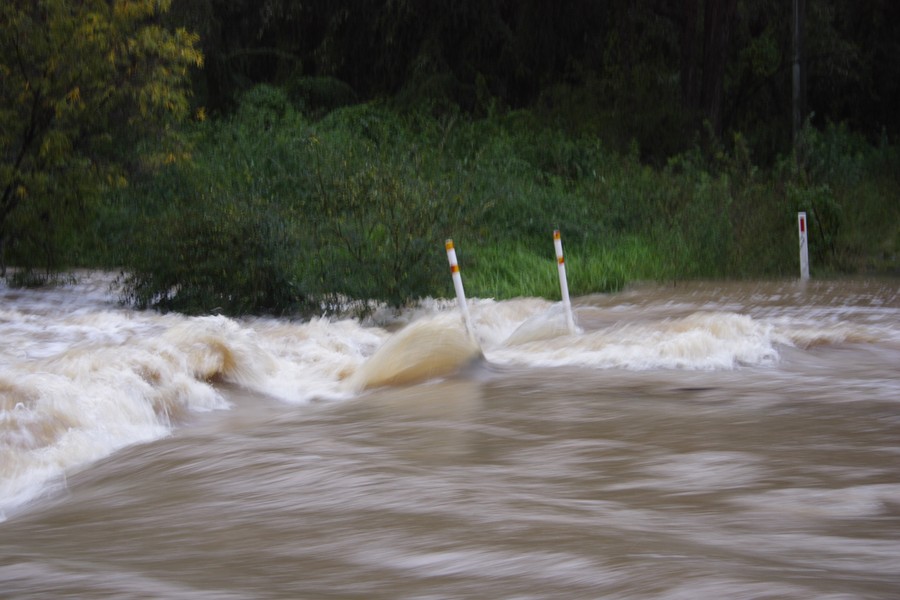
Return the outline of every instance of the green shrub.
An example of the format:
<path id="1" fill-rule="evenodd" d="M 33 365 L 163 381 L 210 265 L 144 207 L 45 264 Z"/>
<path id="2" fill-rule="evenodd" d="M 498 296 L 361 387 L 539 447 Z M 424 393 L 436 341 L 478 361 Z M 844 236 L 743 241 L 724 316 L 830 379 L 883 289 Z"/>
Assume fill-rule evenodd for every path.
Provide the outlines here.
<path id="1" fill-rule="evenodd" d="M 195 126 L 193 161 L 174 165 L 136 183 L 131 189 L 120 191 L 119 206 L 133 206 L 122 216 L 130 223 L 132 242 L 122 256 L 127 299 L 138 306 L 190 313 L 220 312 L 229 314 L 297 312 L 311 309 L 313 292 L 304 280 L 303 257 L 308 250 L 300 233 L 304 212 L 296 200 L 310 191 L 309 168 L 304 159 L 308 124 L 295 112 L 283 93 L 276 88 L 262 87 L 249 91 L 234 118 Z"/>
<path id="2" fill-rule="evenodd" d="M 134 226 L 134 251 L 123 253 L 127 299 L 139 306 L 186 312 L 267 313 L 332 310 L 351 299 L 399 304 L 434 293 L 445 270 L 439 250 L 453 223 L 465 223 L 463 201 L 457 190 L 458 180 L 441 172 L 427 149 L 416 151 L 404 120 L 375 106 L 360 106 L 336 111 L 314 126 L 293 109 L 283 93 L 271 87 L 249 91 L 234 118 L 198 125 L 192 162 L 175 166 L 122 193 L 143 210 L 127 217 Z M 121 197 L 109 205 L 129 203 Z"/>
<path id="3" fill-rule="evenodd" d="M 322 115 L 341 107 L 349 106 L 357 101 L 356 93 L 348 84 L 332 77 L 322 76 L 312 77 L 299 75 L 289 79 L 285 84 L 284 88 L 287 95 L 294 104 L 310 115 Z"/>
<path id="4" fill-rule="evenodd" d="M 897 200 L 900 160 L 897 149 L 884 142 L 876 147 L 841 125 L 830 125 L 821 131 L 809 126 L 804 128 L 795 157 L 787 195 L 793 208 L 808 211 L 810 226 L 809 245 L 813 270 L 829 273 L 851 273 L 872 270 L 897 270 L 898 229 L 900 225 L 900 204 Z"/>

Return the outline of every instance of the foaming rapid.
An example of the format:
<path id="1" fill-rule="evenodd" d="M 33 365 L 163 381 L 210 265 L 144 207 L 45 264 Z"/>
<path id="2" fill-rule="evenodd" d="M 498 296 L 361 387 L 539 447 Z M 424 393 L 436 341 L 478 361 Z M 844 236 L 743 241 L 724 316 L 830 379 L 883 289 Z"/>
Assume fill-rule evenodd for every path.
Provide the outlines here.
<path id="1" fill-rule="evenodd" d="M 771 326 L 758 322 L 747 316 L 730 313 L 696 313 L 683 318 L 639 323 L 619 323 L 605 329 L 569 335 L 560 326 L 560 317 L 548 316 L 543 329 L 533 322 L 528 330 L 529 336 L 523 338 L 518 329 L 505 344 L 488 354 L 491 361 L 514 364 L 519 363 L 547 367 L 575 366 L 599 368 L 652 369 L 731 369 L 736 367 L 771 364 L 778 359 L 777 343 L 789 343 L 788 338 L 775 332 Z"/>
<path id="2" fill-rule="evenodd" d="M 454 301 L 429 300 L 399 314 L 385 310 L 362 322 L 355 319 L 315 319 L 303 322 L 281 319 L 231 319 L 219 316 L 193 317 L 128 310 L 118 305 L 109 289 L 113 277 L 85 272 L 74 285 L 45 290 L 23 291 L 0 287 L 0 515 L 39 496 L 64 488 L 66 475 L 121 448 L 166 436 L 193 413 L 229 409 L 228 390 L 234 387 L 286 404 L 341 400 L 364 394 L 370 389 L 451 377 L 459 370 L 483 360 L 497 365 L 643 370 L 717 370 L 767 366 L 779 363 L 781 348 L 794 347 L 803 351 L 823 345 L 885 340 L 900 344 L 895 296 L 870 300 L 862 312 L 834 303 L 795 313 L 796 300 L 785 309 L 770 299 L 746 298 L 717 300 L 719 292 L 648 305 L 634 293 L 583 299 L 574 306 L 579 330 L 571 333 L 559 304 L 532 298 L 497 301 L 479 298 L 470 303 L 475 332 L 466 332 Z"/>
<path id="3" fill-rule="evenodd" d="M 463 328 L 455 315 L 445 314 L 411 323 L 392 336 L 370 357 L 360 367 L 349 381 L 351 389 L 359 391 L 379 386 L 408 384 L 446 376 L 456 372 L 462 367 L 481 358 L 482 353 L 475 339 Z"/>
<path id="4" fill-rule="evenodd" d="M 319 319 L 303 323 L 269 320 L 238 321 L 218 316 L 193 318 L 127 310 L 118 306 L 107 288 L 112 279 L 89 275 L 81 285 L 25 292 L 0 286 L 0 511 L 0 515 L 36 497 L 65 487 L 64 477 L 74 470 L 130 445 L 164 437 L 193 413 L 229 408 L 224 383 L 289 403 L 304 403 L 314 398 L 335 399 L 347 397 L 352 393 L 344 381 L 387 336 L 383 330 L 367 328 L 352 320 L 333 322 Z"/>
<path id="5" fill-rule="evenodd" d="M 257 343 L 252 333 L 223 318 L 185 319 L 122 313 L 117 318 L 106 312 L 95 319 L 79 314 L 77 332 L 49 328 L 43 341 L 35 340 L 33 328 L 19 329 L 14 321 L 3 323 L 4 354 L 0 375 L 0 496 L 4 506 L 14 506 L 38 493 L 48 481 L 74 468 L 103 457 L 127 445 L 157 439 L 193 412 L 228 408 L 228 403 L 216 386 L 216 382 L 231 382 L 241 385 L 265 387 L 267 376 L 275 372 L 278 362 Z M 130 329 L 141 329 L 140 335 L 126 333 Z M 144 321 L 143 327 L 136 326 L 135 320 Z"/>

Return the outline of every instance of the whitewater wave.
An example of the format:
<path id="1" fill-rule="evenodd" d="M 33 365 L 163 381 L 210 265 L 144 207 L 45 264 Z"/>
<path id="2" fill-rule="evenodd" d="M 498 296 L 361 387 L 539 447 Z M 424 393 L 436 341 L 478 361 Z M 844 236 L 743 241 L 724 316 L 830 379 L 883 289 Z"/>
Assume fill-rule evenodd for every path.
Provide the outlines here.
<path id="1" fill-rule="evenodd" d="M 504 301 L 477 299 L 469 302 L 475 332 L 466 332 L 454 301 L 428 300 L 400 313 L 384 310 L 364 320 L 318 318 L 302 322 L 285 319 L 196 317 L 127 310 L 115 304 L 102 282 L 88 278 L 84 286 L 23 293 L 0 287 L 0 495 L 0 511 L 9 510 L 49 490 L 67 473 L 129 445 L 162 438 L 195 412 L 228 409 L 225 387 L 233 386 L 288 404 L 347 399 L 385 385 L 404 385 L 451 376 L 460 369 L 482 360 L 499 365 L 643 370 L 652 369 L 716 370 L 771 366 L 779 361 L 782 346 L 804 349 L 824 344 L 863 342 L 879 338 L 879 328 L 774 315 L 762 317 L 741 313 L 739 307 L 686 303 L 678 309 L 645 313 L 640 306 L 599 310 L 589 305 L 576 306 L 577 332 L 570 331 L 560 304 L 530 297 Z"/>
<path id="2" fill-rule="evenodd" d="M 791 342 L 786 336 L 777 334 L 770 325 L 758 322 L 747 316 L 730 313 L 697 313 L 683 318 L 644 323 L 620 323 L 606 329 L 573 335 L 561 335 L 540 337 L 500 348 L 487 354 L 490 360 L 497 362 L 547 367 L 574 366 L 600 368 L 621 368 L 633 370 L 662 369 L 689 369 L 694 370 L 731 369 L 741 366 L 758 366 L 774 364 L 779 356 L 777 345 Z M 558 329 L 558 322 L 547 327 Z"/>

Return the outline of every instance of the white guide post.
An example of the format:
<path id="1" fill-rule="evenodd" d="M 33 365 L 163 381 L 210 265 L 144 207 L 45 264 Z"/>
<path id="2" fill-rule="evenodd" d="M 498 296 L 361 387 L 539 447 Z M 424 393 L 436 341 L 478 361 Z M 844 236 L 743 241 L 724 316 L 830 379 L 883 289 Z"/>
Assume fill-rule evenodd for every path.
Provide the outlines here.
<path id="1" fill-rule="evenodd" d="M 553 236 L 554 244 L 557 260 L 563 306 L 566 313 L 567 324 L 571 334 L 576 332 L 569 294 L 564 257 L 562 247 L 560 231 L 554 229 Z"/>
<path id="2" fill-rule="evenodd" d="M 798 212 L 798 219 L 799 246 L 801 279 L 809 279 L 810 276 L 809 271 L 808 244 L 808 236 L 807 217 L 806 212 Z"/>
<path id="3" fill-rule="evenodd" d="M 447 239 L 445 244 L 454 286 L 456 293 L 460 310 L 462 314 L 465 326 L 470 336 L 475 337 L 475 333 L 468 310 L 463 285 L 455 251 L 452 239 Z"/>

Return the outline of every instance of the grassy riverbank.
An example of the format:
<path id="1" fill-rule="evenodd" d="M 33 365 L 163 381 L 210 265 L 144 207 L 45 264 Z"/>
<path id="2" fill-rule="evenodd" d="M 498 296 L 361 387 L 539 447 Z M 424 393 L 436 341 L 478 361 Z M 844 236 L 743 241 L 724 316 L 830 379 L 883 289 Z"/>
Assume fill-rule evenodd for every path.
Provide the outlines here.
<path id="1" fill-rule="evenodd" d="M 566 130 L 550 115 L 521 111 L 476 118 L 457 114 L 402 113 L 377 103 L 349 106 L 315 117 L 296 109 L 279 89 L 262 86 L 251 91 L 233 116 L 188 125 L 183 154 L 163 169 L 142 169 L 126 186 L 111 188 L 93 214 L 92 233 L 77 240 L 79 262 L 127 269 L 130 298 L 136 305 L 189 312 L 310 313 L 348 296 L 400 304 L 419 297 L 453 294 L 442 242 L 454 238 L 468 292 L 479 297 L 558 296 L 551 232 L 561 228 L 573 295 L 616 290 L 629 280 L 792 276 L 797 270 L 796 212 L 809 212 L 812 275 L 896 271 L 900 249 L 900 212 L 897 147 L 873 145 L 839 127 L 806 131 L 798 154 L 759 168 L 739 135 L 723 145 L 699 139 L 694 149 L 652 166 L 640 160 L 638 149 L 623 153 L 605 148 L 599 137 Z"/>

